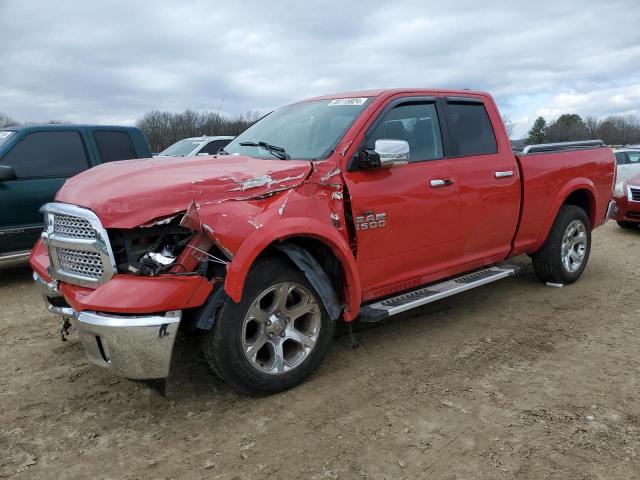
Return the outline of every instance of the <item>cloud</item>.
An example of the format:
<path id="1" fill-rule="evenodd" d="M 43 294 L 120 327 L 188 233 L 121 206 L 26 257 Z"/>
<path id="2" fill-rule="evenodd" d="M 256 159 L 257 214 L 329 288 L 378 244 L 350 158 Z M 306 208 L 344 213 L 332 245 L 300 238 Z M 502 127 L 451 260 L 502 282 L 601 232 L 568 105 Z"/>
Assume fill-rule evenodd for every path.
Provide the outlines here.
<path id="1" fill-rule="evenodd" d="M 493 93 L 504 112 L 516 122 L 518 134 L 523 134 L 538 113 L 552 117 L 571 109 L 581 114 L 640 113 L 640 28 L 640 11 L 635 0 L 506 2 L 490 1 L 375 1 L 261 2 L 257 1 L 217 3 L 202 1 L 103 1 L 99 2 L 2 0 L 0 8 L 0 110 L 20 120 L 60 119 L 78 122 L 131 123 L 147 110 L 222 110 L 228 113 L 265 112 L 291 101 L 328 92 L 368 88 L 414 86 L 484 89 Z"/>

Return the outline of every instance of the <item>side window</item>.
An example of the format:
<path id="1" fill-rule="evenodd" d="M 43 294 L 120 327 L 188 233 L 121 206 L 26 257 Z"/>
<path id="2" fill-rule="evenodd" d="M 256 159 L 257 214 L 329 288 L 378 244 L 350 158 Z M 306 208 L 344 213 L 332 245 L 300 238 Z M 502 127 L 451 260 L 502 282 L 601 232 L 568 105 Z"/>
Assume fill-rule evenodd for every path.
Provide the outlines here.
<path id="1" fill-rule="evenodd" d="M 497 145 L 493 128 L 484 105 L 480 103 L 464 103 L 448 103 L 447 108 L 449 123 L 454 139 L 458 146 L 458 155 L 462 156 L 473 155 L 492 154 L 497 153 Z"/>
<path id="2" fill-rule="evenodd" d="M 30 133 L 21 141 L 1 160 L 0 164 L 13 166 L 18 178 L 59 177 L 70 177 L 88 168 L 88 163 L 83 141 L 79 133 L 74 131 L 51 131 L 49 132 L 38 132 Z"/>
<path id="3" fill-rule="evenodd" d="M 107 162 L 137 158 L 135 150 L 128 133 L 123 131 L 94 131 L 93 135 L 97 145 L 102 162 Z"/>
<path id="4" fill-rule="evenodd" d="M 408 142 L 410 149 L 409 158 L 411 162 L 443 158 L 442 139 L 435 104 L 431 103 L 411 103 L 397 106 L 388 112 L 382 120 L 367 136 L 367 143 L 369 148 L 373 148 L 376 140 L 383 139 L 404 140 Z"/>
<path id="5" fill-rule="evenodd" d="M 640 152 L 627 152 L 629 163 L 634 164 L 640 164 Z"/>
<path id="6" fill-rule="evenodd" d="M 615 155 L 617 165 L 624 165 L 626 162 L 626 156 L 624 152 L 616 152 Z"/>
<path id="7" fill-rule="evenodd" d="M 231 140 L 213 140 L 203 147 L 198 153 L 204 153 L 212 155 L 217 153 L 220 149 L 227 145 Z"/>

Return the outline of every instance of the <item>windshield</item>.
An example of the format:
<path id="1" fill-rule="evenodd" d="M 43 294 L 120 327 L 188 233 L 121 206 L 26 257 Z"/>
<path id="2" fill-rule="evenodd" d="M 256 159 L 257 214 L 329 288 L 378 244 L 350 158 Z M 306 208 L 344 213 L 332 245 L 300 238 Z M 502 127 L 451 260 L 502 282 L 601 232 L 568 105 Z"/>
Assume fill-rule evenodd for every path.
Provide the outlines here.
<path id="1" fill-rule="evenodd" d="M 203 139 L 183 139 L 173 144 L 163 151 L 159 153 L 159 156 L 184 156 L 188 155 L 195 149 L 203 143 Z"/>
<path id="2" fill-rule="evenodd" d="M 225 152 L 265 159 L 286 158 L 305 160 L 317 160 L 325 158 L 331 153 L 349 127 L 364 109 L 368 103 L 369 97 L 322 100 L 298 103 L 281 108 L 264 117 L 237 137 L 224 148 Z"/>
<path id="3" fill-rule="evenodd" d="M 7 142 L 12 135 L 16 133 L 13 131 L 0 131 L 0 146 Z"/>

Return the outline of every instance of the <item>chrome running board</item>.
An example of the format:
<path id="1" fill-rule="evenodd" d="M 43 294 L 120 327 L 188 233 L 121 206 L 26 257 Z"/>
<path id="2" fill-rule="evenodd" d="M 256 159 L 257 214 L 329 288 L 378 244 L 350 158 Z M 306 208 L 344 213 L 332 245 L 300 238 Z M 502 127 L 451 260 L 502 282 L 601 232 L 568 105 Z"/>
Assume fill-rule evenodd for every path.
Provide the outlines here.
<path id="1" fill-rule="evenodd" d="M 496 281 L 514 275 L 519 268 L 514 265 L 499 264 L 438 283 L 431 284 L 412 291 L 407 292 L 362 306 L 358 321 L 365 323 L 373 323 L 417 307 Z"/>

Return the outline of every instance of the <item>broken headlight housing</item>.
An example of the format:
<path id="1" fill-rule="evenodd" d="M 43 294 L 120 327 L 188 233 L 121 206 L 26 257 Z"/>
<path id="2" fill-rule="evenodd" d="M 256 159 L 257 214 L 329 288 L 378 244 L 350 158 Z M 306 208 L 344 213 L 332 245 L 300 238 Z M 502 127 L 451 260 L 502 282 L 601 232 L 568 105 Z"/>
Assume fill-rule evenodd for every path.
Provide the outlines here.
<path id="1" fill-rule="evenodd" d="M 112 229 L 108 232 L 117 267 L 118 273 L 132 273 L 138 275 L 151 276 L 166 272 L 174 266 L 178 258 L 194 234 L 192 230 L 173 224 L 166 224 L 147 227 L 140 227 L 126 230 L 122 229 Z"/>

